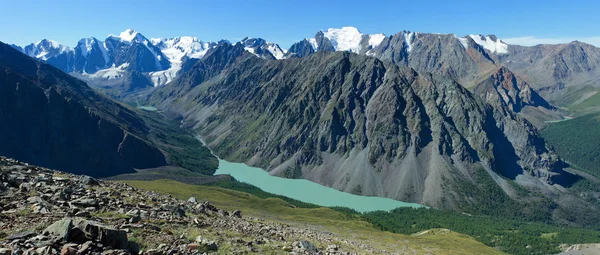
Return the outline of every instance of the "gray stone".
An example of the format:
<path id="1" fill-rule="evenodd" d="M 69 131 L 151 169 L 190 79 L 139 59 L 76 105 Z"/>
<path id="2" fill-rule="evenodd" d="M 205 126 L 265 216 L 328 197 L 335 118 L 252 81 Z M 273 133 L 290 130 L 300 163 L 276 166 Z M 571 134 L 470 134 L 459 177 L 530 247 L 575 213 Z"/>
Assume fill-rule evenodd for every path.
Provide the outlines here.
<path id="1" fill-rule="evenodd" d="M 89 176 L 82 176 L 80 180 L 82 184 L 87 185 L 93 186 L 95 185 L 99 185 L 99 182 L 95 179 Z"/>
<path id="2" fill-rule="evenodd" d="M 0 248 L 0 255 L 10 255 L 12 254 L 12 250 L 7 248 Z"/>
<path id="3" fill-rule="evenodd" d="M 141 217 L 139 216 L 134 216 L 130 218 L 129 221 L 131 223 L 137 223 L 141 221 Z"/>
<path id="4" fill-rule="evenodd" d="M 316 252 L 317 250 L 316 246 L 310 242 L 305 240 L 302 240 L 298 242 L 299 247 L 304 250 L 306 250 L 312 252 Z"/>
<path id="5" fill-rule="evenodd" d="M 97 202 L 95 199 L 87 198 L 81 198 L 70 202 L 73 204 L 77 206 L 84 207 L 95 207 L 97 206 Z"/>
<path id="6" fill-rule="evenodd" d="M 44 231 L 45 234 L 55 236 L 65 241 L 69 240 L 69 236 L 73 227 L 73 220 L 69 218 L 66 218 L 55 222 L 51 225 L 47 227 Z"/>
<path id="7" fill-rule="evenodd" d="M 25 231 L 20 233 L 11 235 L 5 238 L 6 240 L 10 240 L 25 239 L 29 237 L 35 236 L 36 235 L 35 232 L 31 231 Z"/>
<path id="8" fill-rule="evenodd" d="M 242 218 L 241 213 L 241 211 L 237 210 L 233 212 L 232 216 L 239 218 Z"/>
<path id="9" fill-rule="evenodd" d="M 78 243 L 82 243 L 86 241 L 96 240 L 99 243 L 112 248 L 119 249 L 126 249 L 128 246 L 128 242 L 127 235 L 125 231 L 115 229 L 111 227 L 103 225 L 101 223 L 93 221 L 78 218 L 74 220 L 74 227 L 69 240 L 70 241 Z"/>
<path id="10" fill-rule="evenodd" d="M 197 201 L 195 197 L 190 197 L 187 201 L 191 203 L 197 203 Z"/>

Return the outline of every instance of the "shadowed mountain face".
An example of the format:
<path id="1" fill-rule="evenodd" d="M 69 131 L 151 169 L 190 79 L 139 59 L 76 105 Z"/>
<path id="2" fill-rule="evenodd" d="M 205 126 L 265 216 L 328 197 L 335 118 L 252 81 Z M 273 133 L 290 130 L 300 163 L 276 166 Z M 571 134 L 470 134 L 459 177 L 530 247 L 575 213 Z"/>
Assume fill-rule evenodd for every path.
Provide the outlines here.
<path id="1" fill-rule="evenodd" d="M 30 58 L 5 44 L 0 43 L 0 133 L 3 134 L 0 140 L 0 154 L 32 163 L 75 173 L 102 177 L 131 172 L 136 168 L 147 168 L 165 165 L 165 157 L 160 151 L 144 138 L 148 132 L 148 126 L 132 111 L 118 103 L 96 93 L 83 82 L 72 77 L 53 67 Z"/>
<path id="2" fill-rule="evenodd" d="M 294 178 L 304 178 L 345 191 L 366 195 L 375 195 L 436 206 L 453 207 L 469 198 L 460 194 L 460 184 L 475 182 L 479 175 L 490 176 L 505 193 L 517 196 L 507 179 L 537 186 L 545 191 L 558 192 L 549 185 L 560 182 L 565 175 L 561 162 L 553 151 L 547 148 L 537 129 L 511 110 L 511 105 L 504 103 L 493 105 L 481 100 L 448 76 L 423 74 L 372 58 L 344 52 L 317 52 L 308 57 L 276 61 L 262 60 L 230 45 L 224 45 L 210 52 L 172 83 L 158 89 L 149 100 L 172 114 L 183 117 L 185 125 L 196 129 L 219 155 L 230 160 L 240 161 L 267 169 L 271 174 Z"/>

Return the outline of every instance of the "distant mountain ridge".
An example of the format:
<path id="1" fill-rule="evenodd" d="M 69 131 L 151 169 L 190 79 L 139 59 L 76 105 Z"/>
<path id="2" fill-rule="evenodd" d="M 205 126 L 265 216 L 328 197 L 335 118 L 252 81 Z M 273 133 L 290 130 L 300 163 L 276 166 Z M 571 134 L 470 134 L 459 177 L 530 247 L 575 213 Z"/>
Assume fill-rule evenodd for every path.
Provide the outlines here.
<path id="1" fill-rule="evenodd" d="M 390 61 L 399 66 L 408 66 L 418 71 L 448 75 L 467 88 L 473 88 L 486 78 L 485 74 L 504 66 L 525 82 L 545 100 L 560 103 L 560 95 L 573 94 L 583 101 L 588 94 L 579 91 L 597 86 L 595 81 L 600 81 L 600 49 L 591 45 L 578 42 L 563 44 L 527 47 L 507 44 L 493 35 L 469 35 L 461 37 L 451 34 L 438 34 L 403 31 L 392 35 L 378 34 L 364 34 L 354 27 L 343 27 L 338 29 L 332 28 L 317 32 L 314 37 L 304 39 L 294 44 L 287 50 L 282 49 L 279 45 L 260 38 L 245 38 L 239 42 L 245 50 L 260 58 L 277 60 L 298 57 L 305 57 L 318 52 L 347 51 L 358 54 L 376 57 L 385 61 Z M 204 42 L 195 37 L 156 38 L 148 39 L 138 32 L 129 29 L 117 35 L 110 35 L 103 41 L 93 38 L 81 39 L 74 49 L 46 39 L 23 47 L 12 46 L 28 55 L 42 60 L 66 72 L 74 74 L 96 87 L 109 88 L 133 88 L 140 89 L 167 84 L 176 78 L 184 62 L 190 59 L 200 59 L 210 50 L 217 46 L 220 42 Z M 130 84 L 132 75 L 136 76 L 143 75 L 142 84 Z"/>

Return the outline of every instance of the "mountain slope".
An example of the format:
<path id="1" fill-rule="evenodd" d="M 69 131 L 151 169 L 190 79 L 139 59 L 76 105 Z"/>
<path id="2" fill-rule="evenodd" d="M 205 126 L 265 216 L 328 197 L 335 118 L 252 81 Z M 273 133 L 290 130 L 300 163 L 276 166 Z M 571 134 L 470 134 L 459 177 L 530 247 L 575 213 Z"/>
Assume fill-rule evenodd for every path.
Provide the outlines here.
<path id="1" fill-rule="evenodd" d="M 233 54 L 229 45 L 227 57 L 239 56 L 229 66 L 216 66 L 208 62 L 210 54 L 172 83 L 158 89 L 150 100 L 161 108 L 183 117 L 185 126 L 196 128 L 218 155 L 230 160 L 240 161 L 265 168 L 272 174 L 292 178 L 304 178 L 348 192 L 387 197 L 435 206 L 455 208 L 468 200 L 456 186 L 462 183 L 473 183 L 478 175 L 490 176 L 495 184 L 511 196 L 517 196 L 508 179 L 549 192 L 558 192 L 551 184 L 569 184 L 570 175 L 561 170 L 561 162 L 552 150 L 547 149 L 537 130 L 505 106 L 494 107 L 481 101 L 460 85 L 445 77 L 419 74 L 407 68 L 398 68 L 373 58 L 346 53 L 316 53 L 306 58 L 277 61 L 262 60 L 243 53 Z"/>
<path id="2" fill-rule="evenodd" d="M 76 173 L 103 177 L 133 172 L 135 168 L 149 168 L 167 165 L 167 155 L 153 142 L 149 140 L 150 134 L 156 132 L 135 112 L 114 101 L 96 93 L 83 82 L 51 66 L 29 58 L 8 45 L 0 43 L 0 84 L 0 132 L 6 135 L 0 141 L 0 154 L 37 164 Z"/>
<path id="3" fill-rule="evenodd" d="M 548 121 L 562 118 L 553 106 L 543 98 L 522 79 L 505 67 L 500 67 L 488 73 L 488 77 L 484 79 L 473 88 L 473 92 L 485 99 L 487 103 L 498 106 L 502 105 L 519 114 L 524 117 L 540 129 L 546 126 Z"/>

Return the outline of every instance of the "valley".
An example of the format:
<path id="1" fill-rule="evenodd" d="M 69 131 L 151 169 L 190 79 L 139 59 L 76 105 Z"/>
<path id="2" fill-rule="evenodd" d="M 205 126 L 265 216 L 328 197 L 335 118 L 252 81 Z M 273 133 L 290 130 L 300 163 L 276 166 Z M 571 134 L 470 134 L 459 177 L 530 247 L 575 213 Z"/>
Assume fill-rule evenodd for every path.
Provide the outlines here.
<path id="1" fill-rule="evenodd" d="M 346 254 L 547 254 L 587 252 L 600 242 L 600 83 L 600 48 L 578 41 L 530 46 L 512 45 L 493 35 L 461 35 L 402 31 L 391 34 L 363 33 L 353 26 L 319 30 L 311 37 L 290 41 L 288 49 L 259 37 L 245 37 L 234 42 L 226 40 L 204 41 L 192 36 L 150 38 L 131 28 L 101 40 L 94 37 L 80 39 L 74 48 L 46 38 L 24 46 L 0 44 L 0 134 L 0 255 L 26 252 L 76 254 Z M 68 225 L 65 237 L 57 236 L 52 223 Z M 118 233 L 120 240 L 104 239 L 104 233 Z M 89 224 L 98 229 L 98 236 L 89 231 Z M 23 224 L 30 218 L 35 224 Z"/>

